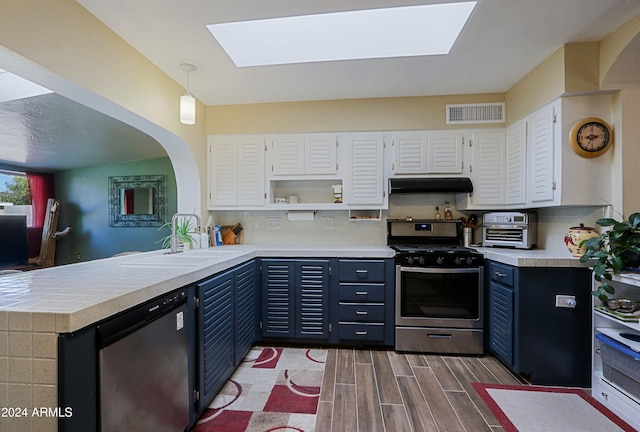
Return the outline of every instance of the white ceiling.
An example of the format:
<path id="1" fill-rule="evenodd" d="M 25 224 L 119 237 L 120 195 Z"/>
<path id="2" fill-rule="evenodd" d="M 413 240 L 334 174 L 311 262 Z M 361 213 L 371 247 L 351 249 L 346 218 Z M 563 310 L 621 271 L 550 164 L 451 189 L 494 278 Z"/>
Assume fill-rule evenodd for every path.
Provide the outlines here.
<path id="1" fill-rule="evenodd" d="M 12 167 L 53 171 L 154 158 L 167 156 L 166 151 L 156 140 L 128 125 L 57 94 L 50 94 L 19 99 L 0 103 L 0 165 L 8 165 Z"/>
<path id="2" fill-rule="evenodd" d="M 190 89 L 196 98 L 209 105 L 358 98 L 505 92 L 565 43 L 600 40 L 619 26 L 640 13 L 640 0 L 480 0 L 449 55 L 441 56 L 360 60 L 237 68 L 207 30 L 206 24 L 352 10 L 451 2 L 456 0 L 182 0 L 75 0 L 181 85 L 186 86 L 186 74 L 180 68 L 180 63 L 191 63 L 199 69 L 190 75 Z M 0 103 L 0 163 L 9 163 L 19 166 L 55 170 L 167 155 L 158 143 L 130 127 L 54 94 Z"/>
<path id="3" fill-rule="evenodd" d="M 505 92 L 566 42 L 598 41 L 640 12 L 640 2 L 635 0 L 480 0 L 449 55 L 439 56 L 344 61 L 241 68 L 236 67 L 206 28 L 207 24 L 352 10 L 448 2 L 453 0 L 198 0 L 187 1 L 165 0 L 76 0 L 176 81 L 186 87 L 186 74 L 179 67 L 180 63 L 191 63 L 199 69 L 190 75 L 190 90 L 193 95 L 207 105 L 355 98 L 457 94 Z"/>

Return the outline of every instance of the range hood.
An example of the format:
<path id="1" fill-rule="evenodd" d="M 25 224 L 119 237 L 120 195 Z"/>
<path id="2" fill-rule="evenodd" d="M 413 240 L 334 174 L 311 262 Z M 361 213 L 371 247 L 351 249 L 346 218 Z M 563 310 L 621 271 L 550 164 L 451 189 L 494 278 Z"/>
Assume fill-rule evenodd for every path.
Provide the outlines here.
<path id="1" fill-rule="evenodd" d="M 439 177 L 437 178 L 394 178 L 390 179 L 390 194 L 409 194 L 432 193 L 469 193 L 473 192 L 473 186 L 471 180 L 466 177 Z"/>

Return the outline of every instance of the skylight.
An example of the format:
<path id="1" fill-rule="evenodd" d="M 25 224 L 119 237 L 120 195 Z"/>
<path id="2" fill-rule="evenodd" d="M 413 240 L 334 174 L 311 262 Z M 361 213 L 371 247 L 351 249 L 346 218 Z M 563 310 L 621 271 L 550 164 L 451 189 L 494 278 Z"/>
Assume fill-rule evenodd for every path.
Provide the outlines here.
<path id="1" fill-rule="evenodd" d="M 0 68 L 0 102 L 4 102 L 8 101 L 21 99 L 44 94 L 51 93 L 53 92 L 45 88 L 4 70 Z"/>
<path id="2" fill-rule="evenodd" d="M 207 25 L 208 29 L 237 66 L 242 67 L 345 60 L 436 55 L 448 54 L 474 8 L 477 1 L 470 2 L 437 4 L 310 15 Z"/>

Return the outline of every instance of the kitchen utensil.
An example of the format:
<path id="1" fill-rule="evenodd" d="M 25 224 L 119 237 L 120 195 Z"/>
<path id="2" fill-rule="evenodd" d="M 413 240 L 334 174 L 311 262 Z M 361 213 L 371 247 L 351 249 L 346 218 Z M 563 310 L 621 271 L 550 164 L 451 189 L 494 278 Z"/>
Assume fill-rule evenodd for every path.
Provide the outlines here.
<path id="1" fill-rule="evenodd" d="M 609 299 L 607 302 L 606 306 L 610 309 L 615 310 L 619 309 L 621 304 L 620 305 L 620 300 L 616 299 Z"/>
<path id="2" fill-rule="evenodd" d="M 640 309 L 640 301 L 638 301 L 627 299 L 619 299 L 620 305 L 619 309 L 624 312 L 634 312 L 639 309 Z"/>
<path id="3" fill-rule="evenodd" d="M 473 214 L 472 214 L 466 224 L 472 228 L 473 228 L 476 226 L 477 222 L 477 215 Z"/>
<path id="4" fill-rule="evenodd" d="M 464 226 L 463 229 L 463 246 L 466 247 L 470 247 L 472 243 L 473 245 L 474 239 L 474 232 L 472 227 L 468 226 Z"/>
<path id="5" fill-rule="evenodd" d="M 236 237 L 237 237 L 233 230 L 230 227 L 223 232 L 222 236 L 223 244 L 226 245 L 232 245 L 236 243 Z"/>

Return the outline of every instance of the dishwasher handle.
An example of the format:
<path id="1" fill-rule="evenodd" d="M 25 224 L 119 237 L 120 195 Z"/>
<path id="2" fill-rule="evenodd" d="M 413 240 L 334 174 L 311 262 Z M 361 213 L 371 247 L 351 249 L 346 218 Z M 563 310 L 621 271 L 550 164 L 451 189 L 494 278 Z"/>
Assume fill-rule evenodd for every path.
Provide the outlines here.
<path id="1" fill-rule="evenodd" d="M 97 339 L 98 349 L 104 348 L 136 331 L 182 305 L 186 302 L 187 296 L 186 288 L 179 290 L 147 302 L 102 323 L 97 326 Z"/>

